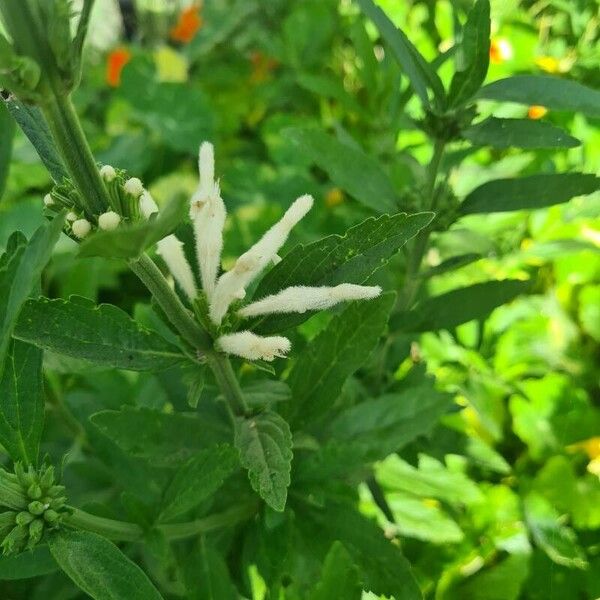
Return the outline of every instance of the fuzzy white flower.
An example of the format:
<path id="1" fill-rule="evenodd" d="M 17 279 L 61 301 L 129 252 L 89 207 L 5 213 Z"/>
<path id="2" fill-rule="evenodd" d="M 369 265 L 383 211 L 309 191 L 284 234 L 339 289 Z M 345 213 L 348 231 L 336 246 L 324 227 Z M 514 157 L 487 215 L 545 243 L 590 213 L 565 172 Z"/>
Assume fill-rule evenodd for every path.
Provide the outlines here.
<path id="1" fill-rule="evenodd" d="M 145 189 L 139 197 L 139 205 L 140 211 L 142 215 L 145 219 L 149 219 L 152 214 L 159 212 L 158 206 L 150 193 Z"/>
<path id="2" fill-rule="evenodd" d="M 279 336 L 261 337 L 249 331 L 242 331 L 240 332 L 224 335 L 217 339 L 215 345 L 217 349 L 223 352 L 236 355 L 249 360 L 260 360 L 271 361 L 278 357 L 284 357 L 291 350 L 291 343 L 287 338 Z"/>
<path id="3" fill-rule="evenodd" d="M 43 199 L 44 206 L 49 207 L 54 205 L 54 200 L 50 194 L 49 193 L 45 195 Z"/>
<path id="4" fill-rule="evenodd" d="M 287 313 L 294 312 L 303 313 L 309 310 L 321 310 L 329 308 L 343 301 L 372 299 L 380 295 L 382 289 L 378 286 L 364 286 L 352 284 L 341 284 L 334 287 L 324 287 L 295 286 L 287 288 L 276 294 L 269 296 L 249 304 L 237 312 L 241 317 L 250 317 L 275 313 Z"/>
<path id="5" fill-rule="evenodd" d="M 66 217 L 65 217 L 68 222 L 73 222 L 77 220 L 78 219 L 78 215 L 74 212 L 73 211 L 69 211 L 68 213 L 67 211 Z"/>
<path id="6" fill-rule="evenodd" d="M 86 237 L 89 233 L 91 229 L 91 223 L 85 219 L 76 219 L 72 224 L 72 232 L 77 238 L 82 239 Z"/>
<path id="7" fill-rule="evenodd" d="M 292 228 L 303 218 L 313 205 L 313 198 L 307 194 L 297 199 L 286 212 L 281 219 L 266 232 L 261 239 L 237 260 L 233 268 L 219 278 L 211 301 L 209 314 L 212 321 L 216 324 L 220 324 L 229 307 L 233 301 L 244 297 L 246 287 L 264 268 L 274 258 L 287 239 Z"/>
<path id="8" fill-rule="evenodd" d="M 116 176 L 116 172 L 114 168 L 109 165 L 105 165 L 100 168 L 100 174 L 104 181 L 109 182 L 113 181 L 114 180 Z"/>
<path id="9" fill-rule="evenodd" d="M 186 294 L 190 300 L 194 300 L 197 295 L 197 290 L 196 285 L 191 267 L 185 256 L 183 249 L 183 243 L 174 235 L 169 235 L 157 243 L 157 252 L 164 260 L 174 278 Z"/>
<path id="10" fill-rule="evenodd" d="M 109 211 L 102 214 L 98 217 L 98 225 L 100 229 L 107 231 L 111 231 L 116 229 L 119 225 L 121 221 L 121 216 L 117 213 L 113 211 Z"/>
<path id="11" fill-rule="evenodd" d="M 126 181 L 123 186 L 124 191 L 129 194 L 137 198 L 137 197 L 141 196 L 144 191 L 143 185 L 140 179 L 136 177 L 132 177 Z"/>
<path id="12" fill-rule="evenodd" d="M 200 146 L 199 155 L 199 164 L 200 182 L 197 190 L 191 199 L 190 216 L 193 222 L 197 256 L 203 288 L 208 299 L 212 297 L 219 269 L 223 244 L 223 228 L 225 223 L 226 211 L 224 203 L 220 195 L 220 189 L 214 178 L 214 150 L 212 144 L 205 142 Z"/>

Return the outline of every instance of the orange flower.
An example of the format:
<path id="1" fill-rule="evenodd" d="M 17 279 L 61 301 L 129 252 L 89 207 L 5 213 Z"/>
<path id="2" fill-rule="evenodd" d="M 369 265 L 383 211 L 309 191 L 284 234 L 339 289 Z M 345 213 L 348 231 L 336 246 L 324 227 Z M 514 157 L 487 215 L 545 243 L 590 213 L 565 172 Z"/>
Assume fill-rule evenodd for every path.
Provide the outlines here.
<path id="1" fill-rule="evenodd" d="M 106 79 L 107 83 L 112 87 L 118 87 L 121 82 L 121 74 L 124 67 L 131 59 L 132 56 L 130 51 L 124 47 L 119 47 L 110 52 L 107 58 Z"/>
<path id="2" fill-rule="evenodd" d="M 266 55 L 259 51 L 253 51 L 250 57 L 250 61 L 252 64 L 253 70 L 250 79 L 252 83 L 260 83 L 268 79 L 270 74 L 279 64 L 277 60 Z"/>
<path id="3" fill-rule="evenodd" d="M 183 43 L 187 43 L 191 42 L 203 24 L 203 20 L 200 14 L 200 5 L 194 4 L 184 9 L 180 14 L 178 21 L 174 27 L 170 30 L 170 38 L 175 41 Z"/>
<path id="4" fill-rule="evenodd" d="M 535 120 L 543 118 L 548 112 L 548 110 L 546 107 L 539 105 L 534 105 L 529 107 L 528 112 L 528 118 Z"/>
<path id="5" fill-rule="evenodd" d="M 490 60 L 492 64 L 500 64 L 513 58 L 513 49 L 510 41 L 505 38 L 492 38 L 490 44 Z"/>

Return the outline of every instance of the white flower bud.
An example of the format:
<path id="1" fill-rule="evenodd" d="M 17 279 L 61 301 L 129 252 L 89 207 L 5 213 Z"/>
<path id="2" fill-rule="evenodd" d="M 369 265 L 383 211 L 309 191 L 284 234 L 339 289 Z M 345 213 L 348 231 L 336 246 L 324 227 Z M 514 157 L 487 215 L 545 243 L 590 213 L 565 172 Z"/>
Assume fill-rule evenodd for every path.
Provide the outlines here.
<path id="1" fill-rule="evenodd" d="M 143 217 L 147 220 L 152 214 L 160 212 L 155 201 L 151 195 L 148 191 L 144 190 L 139 199 L 139 205 L 140 211 Z"/>
<path id="2" fill-rule="evenodd" d="M 53 206 L 55 204 L 54 200 L 51 195 L 49 193 L 45 195 L 43 199 L 44 206 L 49 207 Z"/>
<path id="3" fill-rule="evenodd" d="M 124 183 L 123 188 L 125 192 L 135 197 L 139 197 L 144 191 L 143 184 L 139 178 L 134 177 L 129 179 Z"/>
<path id="4" fill-rule="evenodd" d="M 114 168 L 109 165 L 105 165 L 100 168 L 100 174 L 104 181 L 108 182 L 112 182 L 116 177 L 116 172 Z"/>
<path id="5" fill-rule="evenodd" d="M 117 213 L 113 211 L 109 211 L 102 214 L 98 218 L 98 224 L 99 228 L 103 230 L 110 231 L 115 230 L 119 225 L 121 220 L 121 216 Z"/>
<path id="6" fill-rule="evenodd" d="M 76 219 L 72 224 L 72 232 L 77 238 L 82 239 L 86 237 L 89 233 L 91 229 L 91 223 L 85 219 Z"/>
<path id="7" fill-rule="evenodd" d="M 293 203 L 280 220 L 267 231 L 260 240 L 238 259 L 233 269 L 222 275 L 217 283 L 211 303 L 209 312 L 211 320 L 216 324 L 220 324 L 230 305 L 235 299 L 240 297 L 240 290 L 244 290 L 247 286 L 277 254 L 278 250 L 283 246 L 291 230 L 297 223 L 309 211 L 313 204 L 313 198 L 308 195 L 300 197 Z"/>
<path id="8" fill-rule="evenodd" d="M 69 211 L 66 215 L 66 217 L 65 217 L 68 222 L 72 222 L 77 220 L 78 219 L 78 215 L 74 212 L 73 211 Z"/>
<path id="9" fill-rule="evenodd" d="M 287 338 L 279 336 L 263 337 L 255 334 L 249 331 L 243 331 L 235 333 L 224 335 L 217 339 L 215 345 L 217 349 L 223 352 L 239 356 L 248 360 L 262 360 L 271 361 L 278 357 L 284 357 L 291 350 L 291 343 Z"/>
<path id="10" fill-rule="evenodd" d="M 287 288 L 276 294 L 268 296 L 250 304 L 238 311 L 239 316 L 250 317 L 266 314 L 298 312 L 303 313 L 309 310 L 322 310 L 333 306 L 343 301 L 372 299 L 380 295 L 382 289 L 378 286 L 364 286 L 346 283 L 331 287 L 320 287 L 296 286 Z"/>
<path id="11" fill-rule="evenodd" d="M 183 249 L 183 243 L 174 235 L 170 235 L 157 242 L 157 252 L 165 262 L 174 278 L 181 287 L 190 300 L 194 300 L 197 296 L 197 290 L 193 273 L 189 263 L 186 258 Z"/>

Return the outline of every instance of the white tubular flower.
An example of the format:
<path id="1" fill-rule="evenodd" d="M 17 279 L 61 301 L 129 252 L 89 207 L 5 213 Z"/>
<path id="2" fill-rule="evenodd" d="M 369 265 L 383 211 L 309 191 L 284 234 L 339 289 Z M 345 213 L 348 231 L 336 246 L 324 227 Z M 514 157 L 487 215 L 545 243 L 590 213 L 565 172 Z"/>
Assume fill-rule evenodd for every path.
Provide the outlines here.
<path id="1" fill-rule="evenodd" d="M 146 220 L 149 219 L 152 214 L 159 212 L 158 206 L 153 198 L 150 193 L 146 190 L 144 190 L 139 198 L 139 205 L 140 211 L 142 215 Z"/>
<path id="2" fill-rule="evenodd" d="M 197 296 L 197 290 L 192 270 L 189 263 L 186 258 L 183 249 L 183 244 L 176 236 L 171 234 L 159 241 L 157 245 L 157 252 L 164 260 L 174 278 L 186 294 L 190 300 L 194 300 Z"/>
<path id="3" fill-rule="evenodd" d="M 212 144 L 205 142 L 200 146 L 199 155 L 199 162 L 200 184 L 191 201 L 190 216 L 193 221 L 197 258 L 200 269 L 203 288 L 209 300 L 212 298 L 220 265 L 221 253 L 223 245 L 223 229 L 226 217 L 226 209 L 220 194 L 219 186 L 214 180 L 214 152 Z"/>
<path id="4" fill-rule="evenodd" d="M 98 217 L 98 225 L 100 229 L 107 231 L 111 231 L 116 229 L 120 223 L 121 219 L 120 215 L 113 211 L 109 211 L 102 214 Z"/>
<path id="5" fill-rule="evenodd" d="M 74 212 L 73 211 L 69 211 L 66 215 L 66 217 L 65 217 L 68 222 L 73 222 L 77 220 L 78 219 L 78 215 Z"/>
<path id="6" fill-rule="evenodd" d="M 372 299 L 380 295 L 382 289 L 378 286 L 364 286 L 346 283 L 331 287 L 319 287 L 297 286 L 287 288 L 276 294 L 265 297 L 242 308 L 238 313 L 242 318 L 274 313 L 287 313 L 294 312 L 303 313 L 309 310 L 321 310 L 329 308 L 343 301 Z"/>
<path id="7" fill-rule="evenodd" d="M 229 354 L 233 354 L 249 360 L 262 360 L 271 361 L 278 357 L 284 357 L 291 350 L 291 343 L 287 338 L 279 336 L 263 337 L 255 334 L 249 331 L 244 331 L 225 335 L 218 338 L 216 342 L 216 348 L 221 351 Z"/>
<path id="8" fill-rule="evenodd" d="M 229 307 L 233 301 L 244 297 L 246 287 L 264 268 L 274 258 L 287 239 L 291 230 L 307 213 L 313 205 L 313 198 L 309 195 L 304 195 L 297 199 L 290 207 L 281 219 L 266 232 L 260 240 L 238 259 L 232 269 L 220 277 L 211 300 L 210 313 L 211 320 L 216 324 L 220 324 Z"/>
<path id="9" fill-rule="evenodd" d="M 50 194 L 46 194 L 43 199 L 44 206 L 49 207 L 54 205 L 54 200 Z"/>
<path id="10" fill-rule="evenodd" d="M 115 178 L 116 176 L 116 172 L 114 168 L 112 166 L 108 165 L 103 165 L 100 170 L 100 174 L 104 181 L 108 182 L 112 182 Z"/>
<path id="11" fill-rule="evenodd" d="M 89 233 L 91 229 L 91 223 L 85 219 L 76 219 L 72 224 L 72 232 L 77 238 L 82 239 L 86 237 Z"/>
<path id="12" fill-rule="evenodd" d="M 137 198 L 137 197 L 141 196 L 144 191 L 143 185 L 140 179 L 135 177 L 129 179 L 124 183 L 123 188 L 125 192 Z"/>

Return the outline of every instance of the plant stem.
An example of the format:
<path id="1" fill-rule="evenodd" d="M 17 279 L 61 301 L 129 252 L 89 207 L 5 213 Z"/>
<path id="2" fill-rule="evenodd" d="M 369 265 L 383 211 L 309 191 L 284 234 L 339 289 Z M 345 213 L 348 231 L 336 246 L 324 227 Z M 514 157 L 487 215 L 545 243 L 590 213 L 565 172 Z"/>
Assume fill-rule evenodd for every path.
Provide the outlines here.
<path id="1" fill-rule="evenodd" d="M 71 179 L 79 194 L 82 202 L 88 212 L 88 217 L 94 217 L 106 211 L 110 205 L 108 193 L 101 177 L 69 95 L 55 95 L 46 99 L 41 108 L 56 145 L 59 150 Z"/>
<path id="2" fill-rule="evenodd" d="M 230 361 L 226 356 L 219 354 L 213 352 L 207 356 L 207 361 L 212 370 L 217 382 L 223 393 L 232 412 L 239 417 L 248 414 L 249 410 L 244 398 L 236 376 L 234 372 Z"/>
<path id="3" fill-rule="evenodd" d="M 188 311 L 168 284 L 162 273 L 151 258 L 145 253 L 139 259 L 129 261 L 129 266 L 152 294 L 171 323 L 185 340 L 195 349 L 200 350 L 205 353 L 210 352 L 212 344 L 209 336 L 194 319 L 190 311 Z"/>
<path id="4" fill-rule="evenodd" d="M 188 522 L 169 524 L 159 524 L 155 528 L 164 535 L 166 539 L 171 540 L 183 539 L 223 527 L 234 525 L 250 517 L 256 512 L 257 504 L 253 503 L 233 507 L 221 512 Z M 70 507 L 71 513 L 65 520 L 66 525 L 96 533 L 115 541 L 138 541 L 143 538 L 145 532 L 143 528 L 134 523 L 110 519 L 93 515 L 82 510 Z"/>

